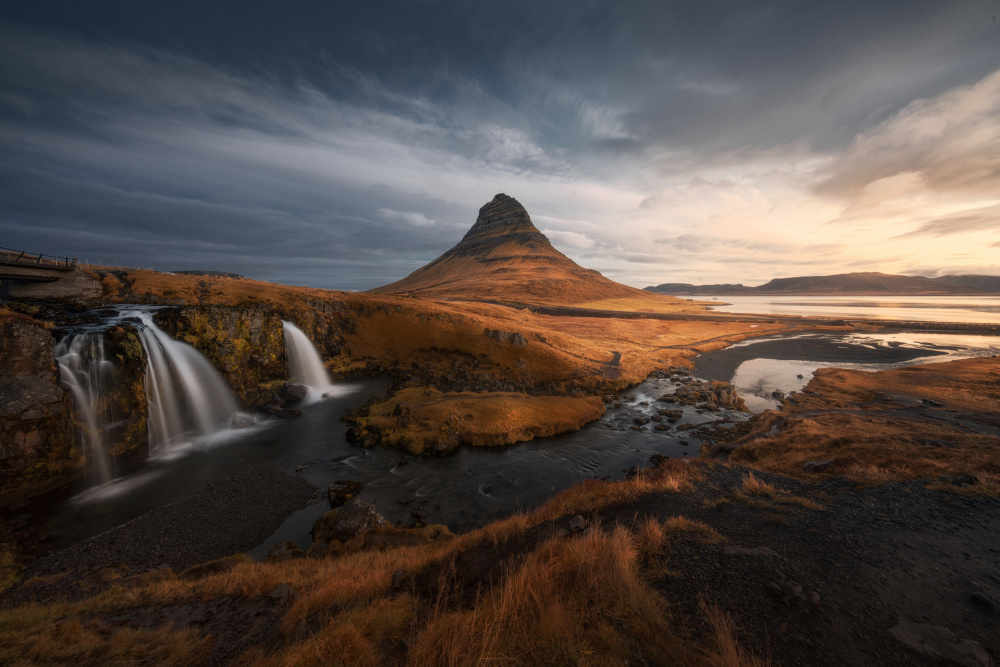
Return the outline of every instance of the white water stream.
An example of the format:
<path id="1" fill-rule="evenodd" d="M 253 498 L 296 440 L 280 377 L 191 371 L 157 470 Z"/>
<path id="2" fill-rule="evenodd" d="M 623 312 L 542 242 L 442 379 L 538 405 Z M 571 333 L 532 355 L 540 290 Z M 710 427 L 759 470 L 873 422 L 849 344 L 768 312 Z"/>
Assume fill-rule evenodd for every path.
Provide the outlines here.
<path id="1" fill-rule="evenodd" d="M 289 381 L 293 384 L 300 384 L 310 388 L 308 399 L 313 400 L 323 396 L 328 396 L 335 391 L 339 393 L 344 390 L 334 386 L 318 352 L 309 337 L 292 323 L 282 320 L 287 363 L 289 374 Z"/>
<path id="2" fill-rule="evenodd" d="M 112 477 L 112 461 L 109 453 L 108 432 L 108 420 L 100 403 L 101 396 L 106 390 L 113 364 L 106 359 L 102 332 L 90 332 L 68 336 L 58 343 L 55 350 L 61 380 L 72 392 L 78 415 L 82 423 L 79 433 L 88 460 L 87 473 L 91 485 L 100 485 L 109 482 Z"/>
<path id="3" fill-rule="evenodd" d="M 151 456 L 163 454 L 227 426 L 239 407 L 223 379 L 207 359 L 193 347 L 171 338 L 154 323 L 151 314 L 142 311 L 125 313 L 139 318 L 144 325 L 138 333 L 147 357 L 145 387 L 148 405 L 149 449 Z"/>

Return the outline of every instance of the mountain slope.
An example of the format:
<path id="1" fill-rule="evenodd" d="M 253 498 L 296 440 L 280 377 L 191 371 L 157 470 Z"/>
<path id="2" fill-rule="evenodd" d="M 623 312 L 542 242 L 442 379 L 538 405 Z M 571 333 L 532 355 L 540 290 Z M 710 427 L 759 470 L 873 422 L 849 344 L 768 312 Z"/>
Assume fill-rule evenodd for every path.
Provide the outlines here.
<path id="1" fill-rule="evenodd" d="M 898 295 L 931 296 L 983 294 L 982 290 L 967 284 L 952 284 L 943 280 L 935 280 L 924 277 L 887 274 L 875 272 L 861 272 L 823 276 L 809 276 L 773 279 L 765 284 L 754 287 L 745 287 L 741 285 L 699 285 L 669 284 L 647 287 L 649 291 L 666 294 L 765 295 Z"/>
<path id="2" fill-rule="evenodd" d="M 501 193 L 480 209 L 477 220 L 459 243 L 436 259 L 403 279 L 370 291 L 374 293 L 413 293 L 430 298 L 449 298 L 473 300 L 497 300 L 509 302 L 564 305 L 615 299 L 650 301 L 650 293 L 609 280 L 596 271 L 581 267 L 553 247 L 547 237 L 534 226 L 526 210 L 516 199 Z"/>
<path id="3" fill-rule="evenodd" d="M 948 275 L 939 277 L 934 279 L 935 282 L 944 283 L 952 285 L 969 287 L 989 292 L 1000 292 L 1000 276 L 980 275 L 971 274 L 969 275 Z"/>

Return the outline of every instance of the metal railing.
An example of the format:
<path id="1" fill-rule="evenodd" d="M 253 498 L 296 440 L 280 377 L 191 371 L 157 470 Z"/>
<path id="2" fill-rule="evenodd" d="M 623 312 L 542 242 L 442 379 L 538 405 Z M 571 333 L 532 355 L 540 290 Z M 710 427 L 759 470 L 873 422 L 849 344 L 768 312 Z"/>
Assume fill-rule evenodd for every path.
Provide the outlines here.
<path id="1" fill-rule="evenodd" d="M 30 253 L 26 251 L 0 247 L 0 263 L 30 266 L 36 266 L 44 268 L 63 269 L 71 269 L 75 267 L 77 263 L 77 258 L 51 256 L 43 253 Z"/>

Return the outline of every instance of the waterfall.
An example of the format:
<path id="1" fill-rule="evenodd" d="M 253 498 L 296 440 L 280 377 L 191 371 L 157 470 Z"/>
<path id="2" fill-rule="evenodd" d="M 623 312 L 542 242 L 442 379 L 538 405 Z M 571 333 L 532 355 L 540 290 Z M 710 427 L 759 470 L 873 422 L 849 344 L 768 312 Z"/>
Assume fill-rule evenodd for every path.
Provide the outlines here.
<path id="1" fill-rule="evenodd" d="M 308 386 L 313 392 L 324 392 L 331 388 L 332 382 L 316 349 L 309 338 L 298 328 L 290 322 L 282 320 L 290 382 Z"/>
<path id="2" fill-rule="evenodd" d="M 108 451 L 108 424 L 100 400 L 107 388 L 113 365 L 105 356 L 103 332 L 89 332 L 68 336 L 58 343 L 55 349 L 61 380 L 72 393 L 78 415 L 82 418 L 81 438 L 88 460 L 88 475 L 95 486 L 110 482 L 112 475 L 112 465 Z"/>
<path id="3" fill-rule="evenodd" d="M 166 452 L 180 444 L 213 432 L 228 425 L 238 407 L 226 383 L 207 359 L 193 347 L 171 338 L 154 323 L 151 314 L 143 312 L 124 313 L 138 317 L 144 325 L 138 333 L 147 356 L 145 387 L 148 405 L 149 449 L 151 454 Z"/>

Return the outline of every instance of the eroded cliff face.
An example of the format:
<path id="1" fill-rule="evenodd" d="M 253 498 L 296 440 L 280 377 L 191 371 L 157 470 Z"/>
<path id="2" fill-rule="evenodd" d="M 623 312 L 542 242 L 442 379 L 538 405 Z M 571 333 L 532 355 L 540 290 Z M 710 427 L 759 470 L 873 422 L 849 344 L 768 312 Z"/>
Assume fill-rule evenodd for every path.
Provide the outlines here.
<path id="1" fill-rule="evenodd" d="M 0 506 L 7 506 L 67 483 L 84 463 L 83 453 L 73 436 L 71 421 L 71 399 L 60 386 L 54 354 L 55 341 L 52 335 L 41 323 L 28 318 L 12 317 L 0 320 Z"/>
<path id="2" fill-rule="evenodd" d="M 101 399 L 98 409 L 103 411 L 104 423 L 113 425 L 107 434 L 109 452 L 114 458 L 115 465 L 120 468 L 137 464 L 148 457 L 148 412 L 144 381 L 146 365 L 146 356 L 134 327 L 126 325 L 113 327 L 104 332 L 104 343 L 107 356 L 113 365 L 109 390 Z"/>
<path id="3" fill-rule="evenodd" d="M 288 379 L 281 316 L 277 311 L 262 307 L 240 307 L 213 305 L 179 306 L 159 311 L 155 317 L 157 324 L 173 338 L 188 343 L 203 353 L 221 374 L 237 398 L 247 407 L 254 407 L 271 400 L 272 394 Z"/>

